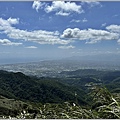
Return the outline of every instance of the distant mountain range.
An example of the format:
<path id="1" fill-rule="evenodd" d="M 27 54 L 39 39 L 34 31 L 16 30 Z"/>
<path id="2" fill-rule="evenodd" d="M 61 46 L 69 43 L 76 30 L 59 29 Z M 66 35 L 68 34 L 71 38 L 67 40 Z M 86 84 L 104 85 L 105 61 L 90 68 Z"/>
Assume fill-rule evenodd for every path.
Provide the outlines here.
<path id="1" fill-rule="evenodd" d="M 78 56 L 74 56 L 66 58 L 64 59 L 67 60 L 87 60 L 98 61 L 102 61 L 100 62 L 105 61 L 110 61 L 111 62 L 112 61 L 117 62 L 115 61 L 120 62 L 120 55 L 118 54 L 114 54 L 110 53 L 108 54 L 104 54 L 92 55 Z"/>
<path id="2" fill-rule="evenodd" d="M 116 53 L 117 54 L 109 53 L 108 54 L 106 53 L 104 54 L 89 55 L 85 55 L 79 56 L 80 55 L 76 56 L 67 57 L 59 58 L 61 57 L 57 58 L 46 58 L 48 57 L 44 58 L 21 58 L 23 57 L 19 58 L 14 57 L 16 58 L 8 58 L 10 57 L 6 58 L 2 58 L 1 56 L 0 60 L 0 64 L 10 64 L 19 63 L 23 63 L 36 62 L 45 61 L 54 60 L 52 61 L 56 60 L 60 60 L 58 61 L 63 60 L 61 61 L 68 60 L 75 60 L 90 61 L 94 61 L 105 62 L 105 61 L 109 62 L 113 61 L 111 62 L 119 62 L 120 60 L 120 55 Z"/>

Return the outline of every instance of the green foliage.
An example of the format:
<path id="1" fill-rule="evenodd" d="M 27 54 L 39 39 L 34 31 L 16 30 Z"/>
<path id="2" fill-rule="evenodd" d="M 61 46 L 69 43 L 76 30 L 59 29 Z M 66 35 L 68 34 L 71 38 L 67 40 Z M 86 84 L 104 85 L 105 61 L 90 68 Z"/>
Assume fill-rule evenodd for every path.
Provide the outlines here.
<path id="1" fill-rule="evenodd" d="M 28 104 L 19 100 L 11 99 L 5 98 L 7 97 L 0 96 L 0 115 L 3 116 L 9 116 L 13 117 L 19 114 L 22 110 L 23 109 L 24 109 L 26 105 L 27 108 Z"/>
<path id="2" fill-rule="evenodd" d="M 102 87 L 96 87 L 96 85 L 91 93 L 92 101 L 92 103 L 95 103 L 91 105 L 93 106 L 81 106 L 75 103 L 69 102 L 60 103 L 56 103 L 34 104 L 36 103 L 23 104 L 22 109 L 20 109 L 17 111 L 15 112 L 18 114 L 14 114 L 9 112 L 10 116 L 6 115 L 5 118 L 9 118 L 14 117 L 12 118 L 27 119 L 35 119 L 33 118 L 42 119 L 101 119 L 99 118 L 106 119 L 119 119 L 120 117 L 120 102 L 117 101 L 120 101 L 120 97 L 115 95 L 113 96 L 105 87 L 101 88 Z M 99 103 L 97 102 L 100 102 L 99 106 L 95 104 Z M 3 99 L 2 97 L 1 99 Z M 5 108 L 4 110 L 6 110 Z"/>
<path id="3" fill-rule="evenodd" d="M 74 93 L 76 92 L 80 95 L 76 98 L 79 100 L 79 104 L 86 104 L 86 102 L 84 100 L 84 91 L 76 88 L 65 85 L 61 83 L 56 80 L 52 79 L 40 79 L 27 76 L 19 72 L 17 73 L 2 71 L 0 71 L 0 94 L 9 98 L 13 98 L 28 101 L 34 102 L 49 103 L 47 102 L 54 103 L 58 103 L 68 101 L 73 101 L 76 99 Z"/>
<path id="4" fill-rule="evenodd" d="M 113 98 L 112 97 L 113 102 L 107 105 L 105 105 L 98 107 L 99 116 L 102 118 L 107 118 L 105 119 L 109 118 L 116 119 L 120 119 L 120 106 L 118 102 Z"/>
<path id="5" fill-rule="evenodd" d="M 45 119 L 87 119 L 94 118 L 94 116 L 91 110 L 84 109 L 80 106 L 75 104 L 76 103 L 70 104 L 69 102 L 65 102 L 61 104 L 53 104 L 47 103 L 43 105 L 40 105 L 39 108 L 39 112 L 35 113 L 35 112 L 31 114 L 27 111 L 29 110 L 23 110 L 25 111 L 23 115 L 23 111 L 21 115 L 21 113 L 17 116 L 15 117 L 20 118 L 30 118 Z"/>
<path id="6" fill-rule="evenodd" d="M 104 88 L 100 87 L 95 87 L 95 89 L 94 89 L 92 94 L 93 96 L 93 100 L 94 104 L 92 105 L 92 109 L 96 111 L 98 115 L 99 118 L 107 119 L 111 118 L 109 119 L 120 119 L 120 104 L 113 96 L 104 86 Z M 120 98 L 119 99 L 120 101 Z"/>

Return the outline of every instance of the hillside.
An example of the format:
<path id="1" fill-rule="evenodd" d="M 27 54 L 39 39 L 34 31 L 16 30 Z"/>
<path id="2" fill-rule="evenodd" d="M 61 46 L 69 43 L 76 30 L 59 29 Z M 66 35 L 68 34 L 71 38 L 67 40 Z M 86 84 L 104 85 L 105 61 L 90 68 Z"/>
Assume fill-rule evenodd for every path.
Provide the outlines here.
<path id="1" fill-rule="evenodd" d="M 68 75 L 73 75 L 63 78 L 49 78 L 43 77 L 39 78 L 32 76 L 32 77 L 22 74 L 24 73 L 19 72 L 13 73 L 15 72 L 9 72 L 1 70 L 0 71 L 0 118 L 29 118 L 56 119 L 66 119 L 70 118 L 77 119 L 86 119 L 107 118 L 120 118 L 119 109 L 120 111 L 120 82 L 119 71 L 108 71 L 84 70 L 79 70 L 71 72 L 71 74 L 67 72 L 67 76 Z M 62 73 L 66 74 L 65 72 Z"/>
<path id="2" fill-rule="evenodd" d="M 84 98 L 85 92 L 80 89 L 76 89 L 78 88 L 68 86 L 61 83 L 56 80 L 48 78 L 45 79 L 41 78 L 35 78 L 27 76 L 22 73 L 18 72 L 18 73 L 9 72 L 5 71 L 0 71 L 0 94 L 6 97 L 11 98 L 18 99 L 26 101 L 36 102 L 47 103 L 47 102 L 52 103 L 58 103 L 68 101 L 73 101 L 76 99 L 74 94 L 75 94 L 76 91 L 78 94 L 78 99 L 80 104 L 86 104 L 86 102 L 84 100 Z"/>
<path id="3" fill-rule="evenodd" d="M 3 96 L 0 96 L 0 117 L 5 116 L 15 116 L 19 114 L 21 112 L 23 111 L 21 110 L 28 108 L 26 107 L 30 107 L 28 104 L 22 101 L 13 99 L 9 99 Z"/>
<path id="4" fill-rule="evenodd" d="M 65 78 L 62 79 L 61 82 L 66 84 L 69 85 L 70 85 L 82 88 L 82 89 L 86 90 L 86 87 L 84 86 L 98 85 L 102 85 L 107 87 L 111 92 L 115 92 L 119 93 L 120 91 L 120 71 L 116 70 L 104 70 L 88 69 L 77 69 L 79 70 L 71 71 L 64 71 L 60 73 L 61 75 L 65 77 Z"/>

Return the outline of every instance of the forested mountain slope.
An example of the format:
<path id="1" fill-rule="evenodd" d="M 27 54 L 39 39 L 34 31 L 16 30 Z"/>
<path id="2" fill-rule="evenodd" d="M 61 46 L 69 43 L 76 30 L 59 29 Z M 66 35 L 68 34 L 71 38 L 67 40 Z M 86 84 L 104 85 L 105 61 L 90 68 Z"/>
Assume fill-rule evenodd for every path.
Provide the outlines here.
<path id="1" fill-rule="evenodd" d="M 0 71 L 0 118 L 39 118 L 46 119 L 44 118 L 51 119 L 66 119 L 70 118 L 83 119 L 110 118 L 120 118 L 120 86 L 120 80 L 119 71 L 100 71 L 92 70 L 90 73 L 89 70 L 80 70 L 74 71 L 69 75 L 73 75 L 63 78 L 48 78 L 44 77 L 38 78 L 37 77 L 24 75 L 23 73 L 19 72 L 13 73 L 15 72 L 9 72 L 1 70 Z M 65 71 L 64 74 L 66 74 Z"/>
<path id="2" fill-rule="evenodd" d="M 85 100 L 84 102 L 84 97 L 85 93 L 83 90 L 68 86 L 61 83 L 56 80 L 52 79 L 48 79 L 47 77 L 46 79 L 38 78 L 40 79 L 36 78 L 27 76 L 22 73 L 18 72 L 18 73 L 9 72 L 5 71 L 0 71 L 0 94 L 6 97 L 11 98 L 23 100 L 27 101 L 27 100 L 32 102 L 36 102 L 47 103 L 47 102 L 54 103 L 58 103 L 68 101 L 73 101 L 76 99 L 75 96 L 75 92 L 77 92 L 79 96 L 78 97 L 79 103 L 82 104 L 86 104 Z"/>

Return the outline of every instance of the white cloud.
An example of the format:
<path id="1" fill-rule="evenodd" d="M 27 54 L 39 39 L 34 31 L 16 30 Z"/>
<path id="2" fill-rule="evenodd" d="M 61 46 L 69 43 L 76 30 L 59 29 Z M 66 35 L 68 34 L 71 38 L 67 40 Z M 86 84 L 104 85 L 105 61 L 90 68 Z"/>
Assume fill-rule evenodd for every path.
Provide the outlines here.
<path id="1" fill-rule="evenodd" d="M 31 31 L 31 32 L 18 29 L 11 29 L 13 30 L 7 33 L 9 34 L 7 34 L 9 38 L 18 39 L 22 39 L 22 40 L 35 42 L 41 44 L 67 44 L 71 41 L 67 40 L 68 41 L 60 39 L 58 35 L 56 35 L 57 33 L 56 31 L 54 32 L 39 30 Z"/>
<path id="2" fill-rule="evenodd" d="M 107 26 L 106 29 L 112 32 L 115 32 L 120 33 L 120 25 L 109 25 L 111 26 Z"/>
<path id="3" fill-rule="evenodd" d="M 118 42 L 119 45 L 120 43 L 120 39 L 119 38 L 117 42 Z"/>
<path id="4" fill-rule="evenodd" d="M 66 45 L 75 41 L 81 40 L 85 40 L 87 44 L 88 43 L 91 44 L 99 42 L 103 40 L 116 40 L 119 44 L 120 42 L 120 26 L 118 25 L 111 25 L 106 27 L 106 30 L 102 30 L 92 29 L 90 28 L 81 30 L 78 28 L 73 28 L 75 29 L 68 28 L 64 30 L 62 35 L 57 31 L 52 31 L 38 30 L 30 31 L 18 29 L 16 29 L 14 25 L 14 27 L 11 26 L 19 23 L 19 20 L 15 18 L 10 18 L 6 20 L 0 18 L 0 30 L 1 34 L 5 34 L 10 38 L 14 39 L 15 40 L 21 40 L 35 42 L 39 44 L 50 44 L 52 45 L 56 44 L 61 45 L 67 48 L 67 47 L 70 48 Z M 8 40 L 7 39 L 5 44 L 5 40 L 1 40 L 0 43 L 3 45 L 20 45 L 23 43 L 13 42 L 12 42 Z M 63 48 L 62 46 L 61 48 Z"/>
<path id="5" fill-rule="evenodd" d="M 19 23 L 19 18 L 15 19 L 17 18 L 10 18 L 6 20 L 5 20 L 1 18 L 0 19 L 0 30 L 4 32 L 5 33 L 8 31 L 12 30 L 11 24 L 12 25 L 14 25 Z"/>
<path id="6" fill-rule="evenodd" d="M 34 46 L 29 46 L 27 47 L 24 48 L 36 49 L 38 47 Z"/>
<path id="7" fill-rule="evenodd" d="M 10 18 L 6 20 L 5 20 L 1 18 L 0 19 L 0 27 L 5 27 L 10 26 L 14 24 L 18 24 L 19 22 L 19 18 L 15 19 L 17 18 Z"/>
<path id="8" fill-rule="evenodd" d="M 83 23 L 89 21 L 85 18 L 82 20 L 73 19 L 69 22 L 74 22 L 78 23 L 83 22 Z"/>
<path id="9" fill-rule="evenodd" d="M 102 27 L 106 26 L 106 23 L 104 23 L 100 26 Z"/>
<path id="10" fill-rule="evenodd" d="M 19 24 L 19 18 L 15 19 L 17 18 L 11 18 L 7 19 L 8 23 L 11 24 Z"/>
<path id="11" fill-rule="evenodd" d="M 94 2 L 88 2 L 88 5 L 89 3 L 91 7 L 98 6 L 98 5 L 102 7 L 103 6 L 99 3 L 101 2 L 96 2 L 98 1 Z"/>
<path id="12" fill-rule="evenodd" d="M 68 46 L 60 46 L 57 48 L 64 49 L 72 49 L 76 47 L 71 45 L 70 45 Z"/>
<path id="13" fill-rule="evenodd" d="M 73 19 L 69 22 L 74 22 L 78 23 L 82 21 L 80 20 Z"/>
<path id="14" fill-rule="evenodd" d="M 14 46 L 22 45 L 22 43 L 11 42 L 10 40 L 6 39 L 0 39 L 0 44 L 5 45 L 16 45 Z"/>
<path id="15" fill-rule="evenodd" d="M 52 31 L 38 30 L 31 31 L 16 29 L 15 27 L 11 27 L 13 26 L 7 21 L 9 20 L 5 20 L 1 18 L 0 21 L 0 31 L 1 29 L 2 33 L 7 34 L 8 37 L 16 40 L 22 40 L 35 42 L 41 44 L 60 44 L 65 45 L 71 42 L 69 41 L 71 40 L 65 40 L 60 38 L 60 33 L 58 31 L 50 32 Z"/>
<path id="16" fill-rule="evenodd" d="M 116 50 L 119 50 L 119 48 L 116 48 Z"/>
<path id="17" fill-rule="evenodd" d="M 108 31 L 102 30 L 97 30 L 89 28 L 90 29 L 84 30 L 80 30 L 79 28 L 75 28 L 73 29 L 69 28 L 65 30 L 64 30 L 63 34 L 60 36 L 63 38 L 67 38 L 77 40 L 86 40 L 87 42 L 85 43 L 96 43 L 102 40 L 115 40 L 119 39 L 119 34 L 115 33 L 112 33 Z"/>
<path id="18" fill-rule="evenodd" d="M 34 1 L 32 7 L 34 10 L 35 8 L 38 13 L 38 10 L 44 5 L 39 1 Z"/>
<path id="19" fill-rule="evenodd" d="M 60 11 L 55 14 L 57 15 L 66 16 L 70 15 L 70 12 L 64 12 Z"/>
<path id="20" fill-rule="evenodd" d="M 82 21 L 83 22 L 87 22 L 88 21 L 85 17 Z"/>
<path id="21" fill-rule="evenodd" d="M 82 5 L 78 5 L 74 2 L 70 2 L 60 1 L 53 1 L 50 7 L 48 4 L 45 9 L 45 10 L 47 13 L 55 11 L 53 12 L 56 12 L 56 15 L 62 15 L 66 16 L 70 14 L 71 12 L 75 12 L 79 14 L 84 12 L 81 6 Z"/>
<path id="22" fill-rule="evenodd" d="M 86 40 L 85 44 L 94 44 L 100 42 L 100 40 Z"/>
<path id="23" fill-rule="evenodd" d="M 85 5 L 83 4 L 88 4 L 91 8 L 97 6 L 103 7 L 102 6 L 100 3 L 100 2 L 93 0 L 85 0 L 87 1 L 83 1 L 82 4 Z"/>

